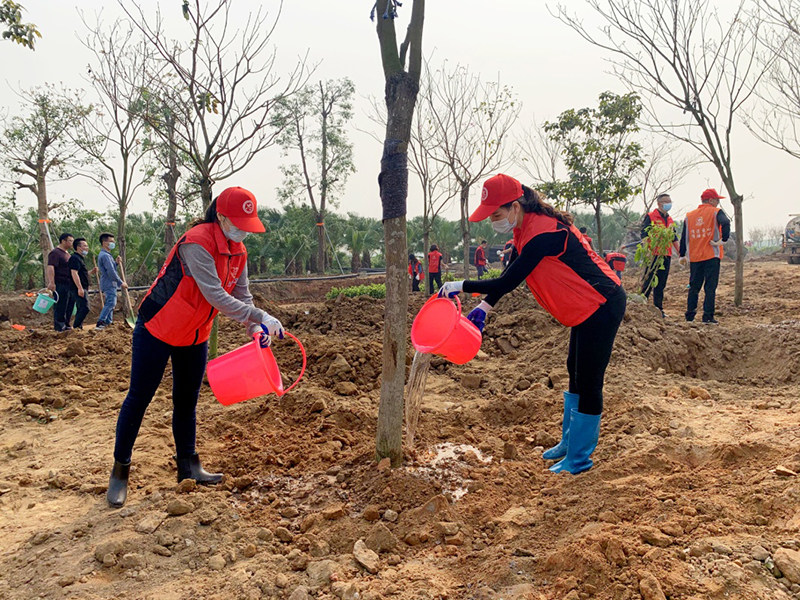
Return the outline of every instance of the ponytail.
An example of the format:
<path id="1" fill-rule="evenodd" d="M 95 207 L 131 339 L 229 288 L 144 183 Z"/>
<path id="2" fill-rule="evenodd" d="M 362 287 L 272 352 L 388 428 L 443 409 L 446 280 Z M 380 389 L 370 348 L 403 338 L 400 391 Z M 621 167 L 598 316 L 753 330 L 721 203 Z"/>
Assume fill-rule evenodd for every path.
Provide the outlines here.
<path id="1" fill-rule="evenodd" d="M 216 208 L 217 202 L 217 198 L 214 198 L 206 210 L 204 216 L 196 218 L 190 222 L 189 227 L 190 228 L 194 227 L 201 224 L 212 223 L 217 223 L 218 221 L 217 209 Z"/>
<path id="2" fill-rule="evenodd" d="M 514 201 L 518 202 L 525 213 L 535 213 L 540 214 L 554 218 L 561 223 L 568 226 L 573 225 L 573 216 L 568 212 L 558 210 L 544 200 L 544 196 L 540 193 L 523 185 L 522 188 L 524 196 Z M 513 203 L 513 201 L 502 206 L 502 208 L 510 209 Z"/>

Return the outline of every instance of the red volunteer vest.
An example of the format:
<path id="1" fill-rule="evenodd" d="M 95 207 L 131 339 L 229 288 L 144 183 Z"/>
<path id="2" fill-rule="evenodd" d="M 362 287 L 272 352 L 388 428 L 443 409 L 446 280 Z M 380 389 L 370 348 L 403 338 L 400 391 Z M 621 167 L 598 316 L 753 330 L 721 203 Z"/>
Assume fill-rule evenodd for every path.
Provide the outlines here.
<path id="1" fill-rule="evenodd" d="M 214 259 L 216 270 L 225 291 L 230 294 L 246 265 L 247 253 L 244 244 L 228 241 L 218 224 L 202 224 L 194 227 L 181 237 L 169 254 L 161 270 L 141 303 L 140 314 L 144 319 L 147 330 L 156 338 L 172 346 L 187 346 L 200 344 L 208 340 L 214 318 L 218 311 L 209 304 L 199 289 L 193 277 L 187 275 L 178 253 L 180 246 L 187 243 L 198 244 L 208 251 Z"/>
<path id="2" fill-rule="evenodd" d="M 584 321 L 606 302 L 606 298 L 566 263 L 560 260 L 566 250 L 570 234 L 576 237 L 589 257 L 606 276 L 619 286 L 620 280 L 607 264 L 591 248 L 587 240 L 574 225 L 569 225 L 562 251 L 557 256 L 545 256 L 526 279 L 527 285 L 540 305 L 565 326 L 572 327 L 578 325 Z M 537 235 L 553 232 L 564 226 L 555 218 L 535 213 L 526 213 L 521 228 L 514 228 L 514 245 L 521 252 L 525 245 Z"/>
<path id="3" fill-rule="evenodd" d="M 622 272 L 624 271 L 626 264 L 626 255 L 622 253 L 613 252 L 606 254 L 606 262 L 608 263 L 612 270 Z"/>
<path id="4" fill-rule="evenodd" d="M 438 273 L 440 269 L 440 262 L 443 255 L 439 251 L 435 251 L 428 254 L 428 261 L 429 273 Z"/>
<path id="5" fill-rule="evenodd" d="M 717 222 L 717 214 L 721 208 L 707 204 L 701 204 L 700 206 L 686 215 L 687 252 L 690 262 L 699 262 L 715 258 L 723 259 L 723 246 L 715 247 L 709 242 L 721 240 L 721 228 Z"/>
<path id="6" fill-rule="evenodd" d="M 414 265 L 410 264 L 409 262 L 408 271 L 409 275 L 416 276 L 421 275 L 423 271 L 422 266 L 422 264 L 418 262 Z"/>
<path id="7" fill-rule="evenodd" d="M 487 263 L 486 259 L 485 252 L 482 246 L 478 246 L 475 252 L 475 262 L 476 266 L 485 266 Z"/>
<path id="8" fill-rule="evenodd" d="M 671 226 L 674 222 L 671 216 L 667 215 L 667 219 L 665 220 L 657 208 L 647 214 L 652 224 L 658 223 L 665 227 Z M 673 248 L 671 243 L 664 256 L 671 256 Z"/>

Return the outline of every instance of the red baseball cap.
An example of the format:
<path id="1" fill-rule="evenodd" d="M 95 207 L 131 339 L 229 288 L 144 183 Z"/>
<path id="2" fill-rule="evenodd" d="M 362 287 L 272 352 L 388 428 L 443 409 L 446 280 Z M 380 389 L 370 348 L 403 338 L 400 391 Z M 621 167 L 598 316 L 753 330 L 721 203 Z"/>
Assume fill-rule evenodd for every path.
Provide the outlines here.
<path id="1" fill-rule="evenodd" d="M 725 197 L 718 194 L 715 189 L 706 189 L 701 195 L 701 200 L 720 199 L 724 199 Z"/>
<path id="2" fill-rule="evenodd" d="M 244 231 L 252 233 L 260 233 L 265 232 L 265 227 L 259 219 L 257 215 L 257 202 L 255 196 L 249 191 L 240 187 L 230 187 L 222 191 L 217 198 L 217 213 L 228 218 L 234 226 Z"/>
<path id="3" fill-rule="evenodd" d="M 523 196 L 522 184 L 517 180 L 504 174 L 498 174 L 485 181 L 482 190 L 481 202 L 477 209 L 473 212 L 469 218 L 469 222 L 479 222 L 489 217 L 499 207 L 519 199 Z"/>

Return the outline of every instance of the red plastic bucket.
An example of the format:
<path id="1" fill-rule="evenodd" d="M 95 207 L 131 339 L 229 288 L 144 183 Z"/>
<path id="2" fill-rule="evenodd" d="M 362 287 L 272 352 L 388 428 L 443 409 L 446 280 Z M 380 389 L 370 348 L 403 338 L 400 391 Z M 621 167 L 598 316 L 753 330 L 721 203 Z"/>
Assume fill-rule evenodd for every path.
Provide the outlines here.
<path id="1" fill-rule="evenodd" d="M 456 297 L 457 307 L 449 299 L 432 296 L 421 309 L 413 322 L 411 330 L 411 337 L 412 343 L 416 350 L 422 353 L 430 353 L 439 355 L 456 364 L 464 364 L 474 358 L 480 348 L 482 340 L 481 333 L 476 326 L 461 314 L 461 301 Z"/>
<path id="2" fill-rule="evenodd" d="M 306 354 L 303 346 L 295 336 L 287 332 L 285 334 L 296 342 L 302 354 L 302 368 L 297 380 L 285 390 L 279 367 L 270 348 L 261 348 L 258 333 L 253 341 L 209 362 L 207 369 L 208 380 L 213 393 L 219 402 L 226 406 L 271 393 L 282 396 L 298 384 L 306 369 Z"/>

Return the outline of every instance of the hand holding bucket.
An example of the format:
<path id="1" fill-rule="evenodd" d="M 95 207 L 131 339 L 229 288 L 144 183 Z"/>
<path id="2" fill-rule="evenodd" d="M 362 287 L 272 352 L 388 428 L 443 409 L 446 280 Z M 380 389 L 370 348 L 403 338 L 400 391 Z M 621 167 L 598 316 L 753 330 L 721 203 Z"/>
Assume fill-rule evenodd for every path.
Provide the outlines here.
<path id="1" fill-rule="evenodd" d="M 300 341 L 290 333 L 283 332 L 297 343 L 302 356 L 302 365 L 300 373 L 295 382 L 284 390 L 280 370 L 270 347 L 262 348 L 259 341 L 260 333 L 255 334 L 253 341 L 209 362 L 207 371 L 209 383 L 215 396 L 220 403 L 226 406 L 271 393 L 281 396 L 295 387 L 304 375 L 307 362 L 306 352 Z"/>
<path id="2" fill-rule="evenodd" d="M 416 316 L 412 325 L 411 334 L 412 343 L 418 352 L 437 354 L 456 364 L 465 364 L 474 358 L 480 348 L 482 340 L 481 333 L 476 326 L 461 314 L 461 302 L 455 295 L 456 306 L 448 299 L 434 295 L 429 299 Z"/>

